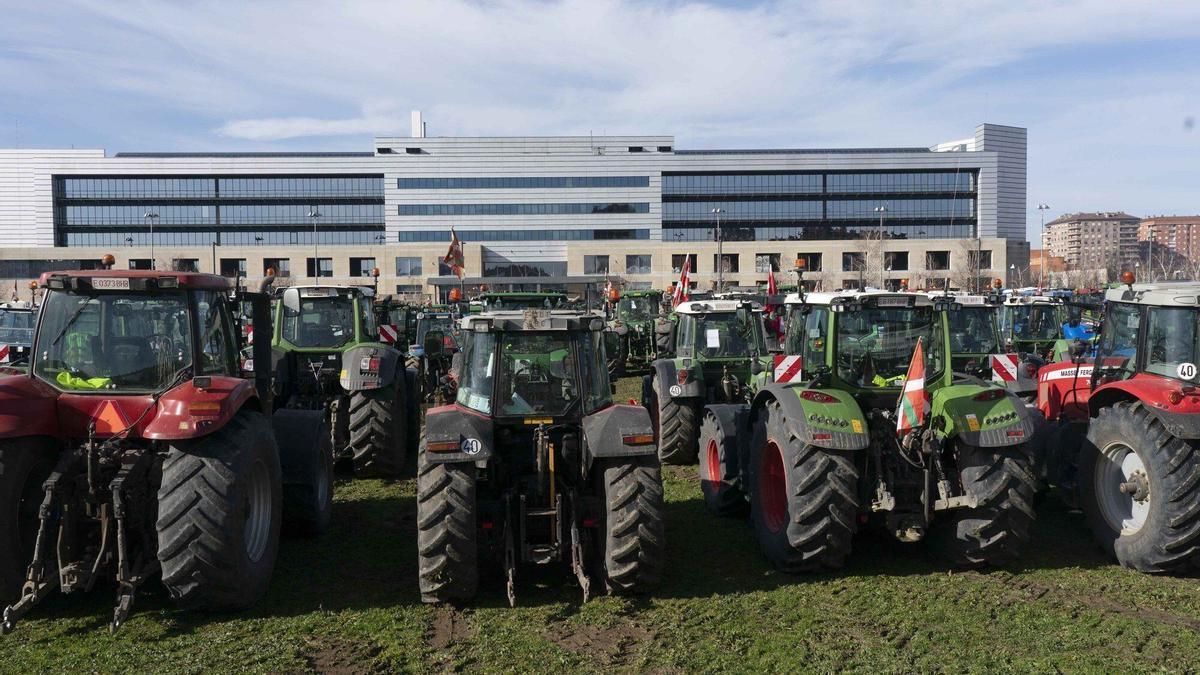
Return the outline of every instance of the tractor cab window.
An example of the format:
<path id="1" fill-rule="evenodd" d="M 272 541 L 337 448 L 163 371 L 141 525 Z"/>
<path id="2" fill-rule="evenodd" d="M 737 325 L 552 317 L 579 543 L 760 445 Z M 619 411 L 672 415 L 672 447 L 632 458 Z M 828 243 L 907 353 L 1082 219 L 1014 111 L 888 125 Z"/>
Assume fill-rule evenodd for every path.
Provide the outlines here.
<path id="1" fill-rule="evenodd" d="M 1059 320 L 1058 306 L 1048 305 L 1019 305 L 1010 307 L 1008 325 L 1011 327 L 1013 338 L 1017 340 L 1039 340 L 1056 339 L 1059 335 L 1061 324 Z"/>
<path id="2" fill-rule="evenodd" d="M 1197 310 L 1186 308 L 1154 307 L 1149 310 L 1148 334 L 1147 347 L 1149 351 L 1145 371 L 1193 383 L 1200 381 L 1197 371 L 1197 357 L 1200 352 L 1197 348 L 1197 326 L 1199 318 Z"/>
<path id="3" fill-rule="evenodd" d="M 899 387 L 905 379 L 918 339 L 922 338 L 927 378 L 942 371 L 942 348 L 940 339 L 934 339 L 936 323 L 934 313 L 930 307 L 909 308 L 868 308 L 840 313 L 837 323 L 836 343 L 838 376 L 846 382 L 861 387 Z"/>
<path id="4" fill-rule="evenodd" d="M 218 293 L 210 291 L 201 291 L 196 293 L 198 328 L 200 339 L 200 356 L 196 375 L 235 375 L 234 362 L 235 344 L 230 340 L 234 334 L 227 304 Z"/>
<path id="5" fill-rule="evenodd" d="M 36 317 L 32 311 L 14 311 L 0 308 L 0 344 L 12 344 L 31 345 Z"/>
<path id="6" fill-rule="evenodd" d="M 957 353 L 980 354 L 991 354 L 1000 352 L 997 333 L 995 329 L 993 309 L 989 307 L 973 306 L 947 312 L 952 352 Z"/>
<path id="7" fill-rule="evenodd" d="M 431 331 L 442 332 L 443 348 L 447 352 L 458 349 L 459 330 L 457 324 L 450 315 L 444 315 L 434 316 L 426 315 L 418 324 L 416 340 L 415 344 L 424 345 L 427 334 Z"/>
<path id="8" fill-rule="evenodd" d="M 353 301 L 348 297 L 340 295 L 333 295 L 326 297 L 300 297 L 298 310 L 290 307 L 285 302 L 282 332 L 284 339 L 300 348 L 326 347 L 330 348 L 339 347 L 354 338 L 354 312 Z"/>
<path id="9" fill-rule="evenodd" d="M 501 359 L 496 390 L 498 415 L 562 415 L 580 397 L 576 374 L 575 353 L 572 336 L 566 332 L 546 333 L 517 332 L 502 334 L 500 348 Z"/>
<path id="10" fill-rule="evenodd" d="M 785 355 L 800 355 L 806 372 L 824 364 L 829 311 L 827 307 L 809 305 L 806 312 L 801 312 L 799 307 L 794 307 L 788 312 L 784 350 Z"/>
<path id="11" fill-rule="evenodd" d="M 166 291 L 154 294 L 51 292 L 43 305 L 43 330 L 38 332 L 34 375 L 61 389 L 77 391 L 106 390 L 129 391 L 158 391 L 174 383 L 181 370 L 192 365 L 192 341 L 188 298 L 184 291 Z"/>
<path id="12" fill-rule="evenodd" d="M 652 298 L 646 297 L 624 297 L 619 301 L 618 308 L 618 318 L 622 320 L 631 322 L 651 320 L 656 317 L 658 312 L 657 303 Z"/>
<path id="13" fill-rule="evenodd" d="M 1104 365 L 1119 367 L 1131 372 L 1135 370 L 1140 322 L 1140 310 L 1138 305 L 1129 303 L 1113 303 L 1108 312 L 1104 323 L 1101 347 Z"/>
<path id="14" fill-rule="evenodd" d="M 603 337 L 606 333 L 598 332 L 589 332 L 579 338 L 579 358 L 585 381 L 585 412 L 590 413 L 612 403 L 612 393 L 609 383 L 609 377 L 603 350 Z"/>
<path id="15" fill-rule="evenodd" d="M 356 301 L 358 305 L 358 312 L 361 319 L 362 327 L 362 340 L 367 341 L 374 341 L 378 340 L 379 333 L 371 298 L 364 296 L 359 296 Z"/>
<path id="16" fill-rule="evenodd" d="M 684 323 L 688 329 L 692 350 L 695 355 L 711 358 L 747 357 L 753 355 L 766 353 L 760 315 L 748 309 L 739 309 L 734 312 L 725 312 L 684 316 Z"/>
<path id="17" fill-rule="evenodd" d="M 458 404 L 489 415 L 492 411 L 492 400 L 494 379 L 496 371 L 496 333 L 470 333 L 466 342 L 456 400 Z"/>

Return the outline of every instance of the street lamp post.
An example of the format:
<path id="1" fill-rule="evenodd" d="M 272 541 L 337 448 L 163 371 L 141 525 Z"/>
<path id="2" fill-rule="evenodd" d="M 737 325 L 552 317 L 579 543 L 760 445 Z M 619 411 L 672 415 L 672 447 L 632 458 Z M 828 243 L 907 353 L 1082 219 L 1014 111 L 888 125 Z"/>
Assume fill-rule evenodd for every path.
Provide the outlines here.
<path id="1" fill-rule="evenodd" d="M 885 279 L 884 248 L 884 219 L 887 209 L 886 205 L 881 205 L 874 208 L 874 211 L 878 213 L 880 218 L 878 231 L 879 235 L 879 251 L 880 259 L 879 263 L 880 275 L 880 289 L 886 285 Z"/>
<path id="2" fill-rule="evenodd" d="M 215 240 L 211 242 L 211 249 L 212 253 L 211 258 L 213 273 L 215 275 L 219 273 L 217 266 L 216 249 L 219 243 Z"/>
<path id="3" fill-rule="evenodd" d="M 724 270 L 723 245 L 723 238 L 721 228 L 721 214 L 727 212 L 722 207 L 712 208 L 711 213 L 716 217 L 716 223 L 715 234 L 718 246 L 717 259 L 717 293 L 723 292 Z"/>
<path id="4" fill-rule="evenodd" d="M 1009 272 L 1008 287 L 1013 288 L 1016 284 L 1016 267 L 1015 263 L 1010 263 Z"/>
<path id="5" fill-rule="evenodd" d="M 313 224 L 314 246 L 314 263 L 313 267 L 314 275 L 314 285 L 319 285 L 320 274 L 319 263 L 319 250 L 318 227 L 318 220 L 321 215 L 314 205 L 310 210 L 307 215 L 311 220 Z"/>
<path id="6" fill-rule="evenodd" d="M 151 253 L 151 270 L 156 269 L 154 232 L 154 221 L 159 218 L 159 214 L 154 212 L 147 211 L 143 217 L 148 222 L 149 226 Z"/>
<path id="7" fill-rule="evenodd" d="M 1040 214 L 1039 243 L 1040 249 L 1039 280 L 1039 288 L 1044 287 L 1044 280 L 1045 269 L 1048 263 L 1048 259 L 1044 235 L 1044 219 L 1045 213 L 1050 207 L 1044 203 L 1040 203 L 1037 207 Z"/>
<path id="8" fill-rule="evenodd" d="M 1153 255 L 1154 241 L 1154 226 L 1150 225 L 1148 228 L 1148 238 L 1149 242 L 1148 255 L 1148 281 L 1154 281 L 1154 276 L 1155 272 Z"/>

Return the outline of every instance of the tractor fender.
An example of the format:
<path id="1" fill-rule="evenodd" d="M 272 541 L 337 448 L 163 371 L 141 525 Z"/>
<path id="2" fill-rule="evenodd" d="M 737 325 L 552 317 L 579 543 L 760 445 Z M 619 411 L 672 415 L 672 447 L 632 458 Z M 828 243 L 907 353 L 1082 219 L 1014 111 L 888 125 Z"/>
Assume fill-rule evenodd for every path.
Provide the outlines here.
<path id="1" fill-rule="evenodd" d="M 583 418 L 582 427 L 587 456 L 585 461 L 589 464 L 593 458 L 608 457 L 622 457 L 644 455 L 657 455 L 657 447 L 654 441 L 654 431 L 648 411 L 643 406 L 623 405 L 611 405 Z M 632 443 L 626 443 L 626 437 L 641 437 Z M 648 442 L 642 441 L 648 438 Z"/>
<path id="2" fill-rule="evenodd" d="M 13 438 L 33 435 L 62 436 L 59 426 L 56 401 L 58 392 L 51 386 L 28 375 L 15 375 L 0 378 L 0 438 Z"/>
<path id="3" fill-rule="evenodd" d="M 311 485 L 315 482 L 320 463 L 322 427 L 324 423 L 324 413 L 316 410 L 282 409 L 270 416 L 278 448 L 283 484 Z"/>
<path id="4" fill-rule="evenodd" d="M 793 421 L 805 442 L 819 447 L 840 450 L 863 450 L 870 446 L 869 427 L 859 404 L 846 392 L 836 389 L 810 389 L 800 386 L 770 383 L 755 396 L 751 408 L 751 423 L 756 422 L 767 403 L 772 400 L 778 401 L 788 419 Z M 812 391 L 834 398 L 834 402 L 817 402 L 801 398 L 801 392 Z"/>
<path id="5" fill-rule="evenodd" d="M 971 383 L 962 383 L 941 388 L 932 394 L 930 415 L 934 418 L 935 430 L 940 425 L 944 438 L 957 438 L 964 444 L 979 448 L 989 448 L 1021 445 L 1033 442 L 1038 431 L 1045 427 L 1036 408 L 1029 407 L 1016 395 L 1006 390 L 1001 398 L 990 400 L 979 400 L 975 398 L 979 393 L 997 390 L 989 386 Z"/>
<path id="6" fill-rule="evenodd" d="M 653 362 L 654 377 L 658 385 L 659 396 L 663 398 L 699 398 L 705 396 L 705 389 L 702 377 L 696 377 L 703 372 L 698 368 L 688 368 L 690 374 L 685 382 L 679 384 L 677 359 L 661 359 Z"/>
<path id="7" fill-rule="evenodd" d="M 455 451 L 439 451 L 425 450 L 425 460 L 430 463 L 473 462 L 488 461 L 494 453 L 493 422 L 489 417 L 458 405 L 448 405 L 426 410 L 424 431 L 427 447 L 440 443 L 457 443 L 459 449 Z"/>
<path id="8" fill-rule="evenodd" d="M 1178 438 L 1188 440 L 1200 439 L 1200 399 L 1192 395 L 1184 396 L 1179 404 L 1172 405 L 1168 398 L 1169 393 L 1180 389 L 1180 382 L 1156 376 L 1146 376 L 1109 383 L 1098 387 L 1087 401 L 1090 417 L 1095 418 L 1101 409 L 1122 401 L 1138 401 L 1161 422 L 1170 433 Z"/>
<path id="9" fill-rule="evenodd" d="M 338 382 L 344 391 L 349 392 L 378 389 L 391 385 L 403 367 L 404 362 L 399 351 L 383 344 L 369 344 L 348 348 L 342 355 L 342 366 Z M 377 368 L 372 368 L 374 358 L 378 359 Z"/>
<path id="10" fill-rule="evenodd" d="M 209 386 L 202 388 L 196 386 L 194 379 L 184 383 L 169 391 L 159 398 L 157 414 L 145 426 L 141 434 L 144 438 L 152 440 L 181 440 L 201 437 L 223 428 L 244 408 L 260 410 L 260 402 L 253 380 L 223 376 L 211 376 Z M 131 418 L 137 411 L 132 409 L 124 414 Z"/>

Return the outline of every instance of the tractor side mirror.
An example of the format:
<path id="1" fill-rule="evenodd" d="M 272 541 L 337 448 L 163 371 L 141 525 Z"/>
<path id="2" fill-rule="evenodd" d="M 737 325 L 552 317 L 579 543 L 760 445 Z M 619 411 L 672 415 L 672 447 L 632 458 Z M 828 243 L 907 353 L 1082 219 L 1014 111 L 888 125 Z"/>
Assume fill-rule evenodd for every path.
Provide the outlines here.
<path id="1" fill-rule="evenodd" d="M 423 346 L 425 354 L 431 356 L 441 354 L 443 350 L 444 335 L 443 331 L 436 331 L 432 330 L 427 332 L 423 342 Z"/>

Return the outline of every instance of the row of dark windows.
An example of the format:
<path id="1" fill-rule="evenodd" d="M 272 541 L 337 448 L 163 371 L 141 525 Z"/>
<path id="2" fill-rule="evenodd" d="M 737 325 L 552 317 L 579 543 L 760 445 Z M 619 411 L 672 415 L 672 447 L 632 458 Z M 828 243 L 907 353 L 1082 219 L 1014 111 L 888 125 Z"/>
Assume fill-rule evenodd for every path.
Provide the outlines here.
<path id="1" fill-rule="evenodd" d="M 484 216 L 507 215 L 558 215 L 581 214 L 625 214 L 649 212 L 649 203 L 563 203 L 485 204 L 466 203 L 462 204 L 398 204 L 398 216 Z"/>
<path id="2" fill-rule="evenodd" d="M 33 279 L 44 273 L 54 271 L 100 269 L 100 261 L 96 259 L 28 260 L 16 259 L 12 260 L 0 260 L 0 278 L 19 279 L 24 278 Z"/>
<path id="3" fill-rule="evenodd" d="M 722 239 L 726 241 L 835 240 L 879 237 L 879 226 L 872 224 L 842 225 L 820 223 L 802 225 L 768 226 L 722 225 L 721 232 Z M 884 230 L 885 238 L 902 239 L 967 238 L 975 236 L 975 227 L 972 221 L 949 223 L 919 222 L 902 224 L 886 223 Z M 662 241 L 715 241 L 714 227 L 709 226 L 680 226 L 662 228 Z"/>
<path id="4" fill-rule="evenodd" d="M 483 277 L 562 277 L 567 275 L 567 263 L 558 261 L 547 261 L 543 262 L 507 263 L 494 264 L 484 262 Z"/>
<path id="5" fill-rule="evenodd" d="M 281 225 L 312 224 L 314 220 L 309 214 L 315 211 L 318 215 L 315 219 L 319 224 L 384 224 L 383 204 L 318 204 L 256 204 L 252 205 L 228 204 L 219 206 L 202 204 L 184 205 L 149 204 L 127 205 L 70 205 L 60 208 L 65 226 L 100 226 L 149 225 L 152 220 L 154 225 L 247 225 L 276 224 Z"/>
<path id="6" fill-rule="evenodd" d="M 156 246 L 208 246 L 215 242 L 221 245 L 313 245 L 313 233 L 312 229 L 278 230 L 190 230 L 178 231 L 155 229 L 152 240 Z M 73 246 L 150 246 L 152 237 L 147 229 L 135 231 L 72 231 L 60 232 L 58 245 Z M 383 227 L 360 228 L 322 229 L 317 232 L 317 242 L 324 245 L 379 244 L 384 241 Z"/>
<path id="7" fill-rule="evenodd" d="M 815 219 L 857 219 L 878 218 L 882 215 L 886 219 L 941 218 L 972 218 L 975 214 L 975 198 L 967 197 L 954 199 L 887 199 L 865 200 L 767 201 L 708 201 L 664 202 L 662 216 L 663 222 L 682 221 L 794 220 Z M 881 213 L 875 209 L 882 206 L 887 210 Z"/>
<path id="8" fill-rule="evenodd" d="M 649 176 L 589 176 L 563 177 L 459 177 L 437 178 L 399 178 L 397 188 L 402 189 L 543 189 L 576 188 L 626 188 L 649 187 Z"/>
<path id="9" fill-rule="evenodd" d="M 650 229 L 569 229 L 507 230 L 470 230 L 457 232 L 461 241 L 490 241 L 572 241 L 595 240 L 648 240 L 650 236 Z M 428 230 L 424 231 L 399 231 L 399 243 L 417 242 L 449 242 L 451 238 L 450 232 L 445 230 Z"/>
<path id="10" fill-rule="evenodd" d="M 335 197 L 383 199 L 383 176 L 327 176 L 251 177 L 59 177 L 58 196 L 68 199 L 176 199 L 225 197 L 236 198 L 331 198 Z"/>
<path id="11" fill-rule="evenodd" d="M 662 175 L 662 194 L 667 195 L 746 194 L 811 194 L 832 193 L 973 192 L 975 188 L 975 171 L 922 172 L 806 173 L 744 174 Z"/>

